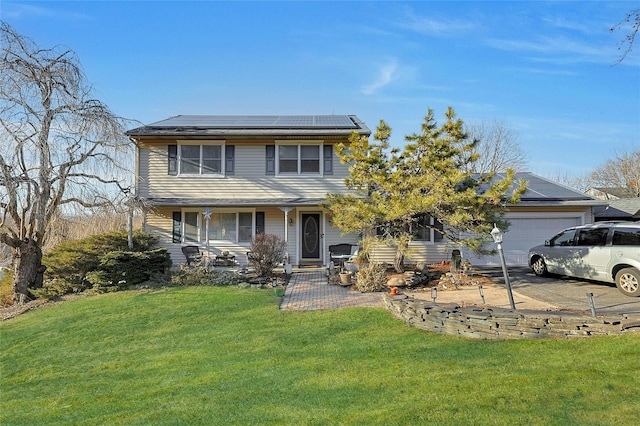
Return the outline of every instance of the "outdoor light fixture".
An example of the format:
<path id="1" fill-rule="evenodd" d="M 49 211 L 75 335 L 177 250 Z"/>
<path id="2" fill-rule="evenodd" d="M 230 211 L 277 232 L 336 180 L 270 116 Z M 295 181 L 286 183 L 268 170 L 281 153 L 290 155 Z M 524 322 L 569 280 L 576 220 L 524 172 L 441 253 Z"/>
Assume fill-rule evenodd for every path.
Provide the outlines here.
<path id="1" fill-rule="evenodd" d="M 494 223 L 494 227 L 491 233 L 491 235 L 495 243 L 500 256 L 504 279 L 507 287 L 508 295 L 511 309 L 516 310 L 514 301 L 510 282 L 501 243 L 502 243 L 503 239 L 503 234 L 501 230 Z"/>
<path id="2" fill-rule="evenodd" d="M 502 243 L 503 239 L 503 234 L 501 230 L 494 224 L 494 227 L 491 232 L 491 235 L 495 243 L 498 244 Z"/>

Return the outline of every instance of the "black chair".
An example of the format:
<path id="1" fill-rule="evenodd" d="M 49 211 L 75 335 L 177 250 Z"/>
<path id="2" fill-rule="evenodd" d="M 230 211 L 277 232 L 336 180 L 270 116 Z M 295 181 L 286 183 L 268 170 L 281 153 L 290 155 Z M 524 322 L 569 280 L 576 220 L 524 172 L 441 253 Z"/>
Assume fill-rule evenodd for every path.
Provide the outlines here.
<path id="1" fill-rule="evenodd" d="M 183 246 L 182 249 L 183 254 L 184 254 L 186 259 L 187 265 L 189 265 L 193 262 L 198 262 L 203 259 L 202 258 L 202 254 L 198 246 Z"/>
<path id="2" fill-rule="evenodd" d="M 329 248 L 329 253 L 330 261 L 341 268 L 344 266 L 344 262 L 350 258 L 352 254 L 352 244 L 340 243 L 342 244 L 330 245 Z"/>

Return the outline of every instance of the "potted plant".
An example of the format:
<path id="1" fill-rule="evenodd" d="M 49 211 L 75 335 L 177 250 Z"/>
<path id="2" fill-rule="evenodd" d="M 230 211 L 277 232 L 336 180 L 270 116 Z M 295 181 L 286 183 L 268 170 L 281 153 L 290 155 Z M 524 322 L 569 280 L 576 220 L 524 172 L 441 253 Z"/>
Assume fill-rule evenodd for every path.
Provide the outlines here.
<path id="1" fill-rule="evenodd" d="M 339 275 L 340 277 L 340 285 L 346 286 L 351 285 L 352 281 L 352 276 L 351 272 L 344 270 L 342 271 L 341 271 Z"/>

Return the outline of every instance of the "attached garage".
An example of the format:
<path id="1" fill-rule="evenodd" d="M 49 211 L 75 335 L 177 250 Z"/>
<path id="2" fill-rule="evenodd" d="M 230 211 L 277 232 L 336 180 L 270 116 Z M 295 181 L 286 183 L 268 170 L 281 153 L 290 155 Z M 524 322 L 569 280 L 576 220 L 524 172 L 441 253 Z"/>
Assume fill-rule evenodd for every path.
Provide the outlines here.
<path id="1" fill-rule="evenodd" d="M 553 182 L 531 173 L 523 172 L 516 174 L 516 180 L 524 179 L 528 185 L 526 193 L 521 197 L 521 202 L 516 205 L 509 206 L 509 211 L 505 217 L 511 224 L 509 230 L 505 233 L 502 245 L 507 265 L 520 266 L 528 264 L 528 252 L 531 247 L 542 244 L 560 231 L 573 226 L 591 223 L 594 221 L 594 208 L 601 207 L 607 203 Z M 500 259 L 498 254 L 490 256 L 479 256 L 463 248 L 461 252 L 463 259 L 467 259 L 474 265 L 486 265 L 491 266 L 500 265 Z"/>
<path id="2" fill-rule="evenodd" d="M 527 265 L 528 261 L 528 252 L 531 247 L 542 244 L 560 231 L 567 228 L 585 223 L 584 214 L 569 213 L 560 215 L 560 217 L 555 217 L 550 213 L 545 214 L 537 214 L 531 217 L 520 217 L 514 218 L 507 216 L 508 220 L 512 223 L 508 231 L 504 235 L 504 239 L 502 245 L 507 265 Z M 479 257 L 471 253 L 462 252 L 463 259 L 468 259 L 473 265 L 500 265 L 500 260 L 498 255 Z"/>

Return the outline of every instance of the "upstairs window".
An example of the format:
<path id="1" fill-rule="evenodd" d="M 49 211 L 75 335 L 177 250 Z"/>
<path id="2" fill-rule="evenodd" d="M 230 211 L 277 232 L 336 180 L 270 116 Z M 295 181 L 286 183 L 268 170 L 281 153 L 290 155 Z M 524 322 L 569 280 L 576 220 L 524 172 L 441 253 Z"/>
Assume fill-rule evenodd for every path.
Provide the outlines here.
<path id="1" fill-rule="evenodd" d="M 278 145 L 278 174 L 320 174 L 321 156 L 320 145 Z"/>
<path id="2" fill-rule="evenodd" d="M 227 174 L 232 176 L 235 170 L 235 146 L 231 145 L 225 145 L 220 144 L 208 144 L 204 145 L 196 144 L 168 145 L 167 157 L 168 163 L 168 175 L 203 175 L 207 176 Z"/>
<path id="3" fill-rule="evenodd" d="M 222 145 L 180 145 L 180 174 L 198 174 L 203 175 L 218 174 L 222 173 Z"/>

